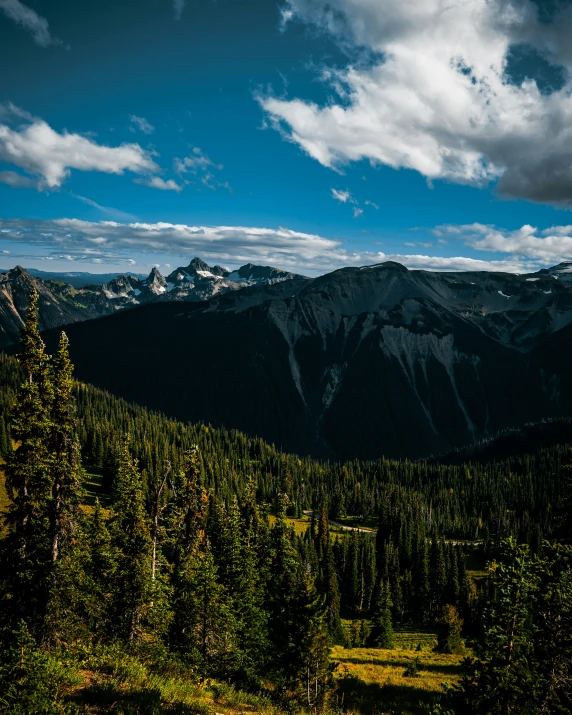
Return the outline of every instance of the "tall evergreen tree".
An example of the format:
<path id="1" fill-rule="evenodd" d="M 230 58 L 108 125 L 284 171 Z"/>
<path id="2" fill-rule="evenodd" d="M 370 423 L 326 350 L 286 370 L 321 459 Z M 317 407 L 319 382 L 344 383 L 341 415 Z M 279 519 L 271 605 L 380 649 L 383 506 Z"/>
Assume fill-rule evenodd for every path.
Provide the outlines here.
<path id="1" fill-rule="evenodd" d="M 51 492 L 50 513 L 51 548 L 51 560 L 55 563 L 60 555 L 63 542 L 68 542 L 76 529 L 79 516 L 79 508 L 81 473 L 80 447 L 75 428 L 75 409 L 73 397 L 73 367 L 69 355 L 69 343 L 66 334 L 61 332 L 58 350 L 53 360 L 53 394 L 50 445 Z"/>
<path id="2" fill-rule="evenodd" d="M 10 503 L 6 521 L 10 529 L 10 545 L 7 551 L 9 562 L 6 567 L 9 582 L 7 586 L 10 593 L 10 609 L 3 616 L 17 620 L 24 617 L 32 632 L 39 632 L 44 618 L 50 573 L 50 549 L 49 506 L 52 482 L 50 444 L 52 417 L 53 388 L 48 355 L 38 329 L 38 293 L 32 290 L 29 308 L 21 334 L 21 351 L 18 357 L 23 377 L 12 412 L 11 434 L 19 447 L 8 455 L 5 467 L 5 484 Z"/>
<path id="3" fill-rule="evenodd" d="M 120 457 L 117 478 L 116 499 L 113 506 L 112 529 L 113 544 L 117 550 L 116 570 L 114 576 L 115 583 L 114 606 L 117 632 L 130 641 L 138 640 L 144 634 L 152 606 L 152 544 L 149 519 L 145 509 L 141 476 L 136 462 L 130 454 L 128 438 L 125 438 Z"/>
<path id="4" fill-rule="evenodd" d="M 393 631 L 391 610 L 392 606 L 390 586 L 388 582 L 381 581 L 379 585 L 375 606 L 371 621 L 372 625 L 369 638 L 369 643 L 374 647 L 388 649 L 393 648 Z"/>

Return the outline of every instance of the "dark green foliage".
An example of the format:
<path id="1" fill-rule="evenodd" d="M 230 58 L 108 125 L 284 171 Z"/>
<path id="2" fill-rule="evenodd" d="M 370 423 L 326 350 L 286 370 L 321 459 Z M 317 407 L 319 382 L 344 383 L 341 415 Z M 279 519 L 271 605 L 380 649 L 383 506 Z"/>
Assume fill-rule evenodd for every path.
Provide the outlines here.
<path id="1" fill-rule="evenodd" d="M 389 583 L 382 581 L 379 585 L 374 610 L 371 621 L 371 629 L 369 637 L 369 644 L 374 647 L 379 648 L 389 649 L 393 648 L 393 632 L 391 612 L 392 605 Z"/>
<path id="2" fill-rule="evenodd" d="M 455 712 L 500 714 L 516 712 L 533 715 L 570 712 L 572 708 L 572 549 L 557 545 L 547 548 L 548 555 L 541 558 L 532 554 L 528 547 L 519 545 L 512 539 L 504 544 L 498 560 L 489 566 L 490 594 L 483 639 L 478 650 L 478 659 L 466 661 L 466 674 L 458 692 L 450 699 Z"/>
<path id="3" fill-rule="evenodd" d="M 12 715 L 30 715 L 34 713 L 45 715 L 60 715 L 70 710 L 64 700 L 65 689 L 69 682 L 62 668 L 53 663 L 44 653 L 40 652 L 24 621 L 20 621 L 15 630 L 2 639 L 0 654 L 0 712 Z"/>
<path id="4" fill-rule="evenodd" d="M 136 461 L 131 456 L 126 438 L 120 454 L 116 494 L 111 523 L 112 543 L 116 553 L 115 568 L 113 575 L 115 590 L 113 597 L 114 626 L 118 635 L 130 641 L 143 639 L 168 627 L 168 618 L 165 613 L 158 612 L 157 598 L 161 600 L 152 577 L 152 544 L 150 522 L 145 509 L 141 476 Z"/>
<path id="5" fill-rule="evenodd" d="M 419 671 L 421 667 L 421 663 L 420 659 L 417 655 L 414 660 L 407 666 L 403 674 L 403 677 L 414 678 L 419 676 Z"/>

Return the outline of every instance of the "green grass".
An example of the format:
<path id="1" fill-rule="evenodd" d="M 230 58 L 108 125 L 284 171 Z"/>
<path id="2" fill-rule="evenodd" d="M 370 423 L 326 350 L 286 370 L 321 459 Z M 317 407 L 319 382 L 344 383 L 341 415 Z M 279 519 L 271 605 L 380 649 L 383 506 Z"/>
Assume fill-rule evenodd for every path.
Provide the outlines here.
<path id="1" fill-rule="evenodd" d="M 444 684 L 452 685 L 461 678 L 461 662 L 464 656 L 439 654 L 433 651 L 436 641 L 436 634 L 429 630 L 410 626 L 396 629 L 394 637 L 394 648 L 390 650 L 370 648 L 346 648 L 339 646 L 333 647 L 332 656 L 337 665 L 335 674 L 338 686 L 338 700 L 348 712 L 363 715 L 382 715 L 386 713 L 398 713 L 404 715 L 417 715 L 426 712 L 427 707 L 436 702 L 444 691 Z M 417 657 L 421 661 L 418 677 L 405 677 L 405 670 Z M 422 650 L 417 650 L 419 644 Z"/>
<path id="2" fill-rule="evenodd" d="M 127 715 L 157 715 L 161 713 L 175 713 L 179 715 L 212 715 L 219 713 L 226 715 L 246 714 L 277 715 L 277 710 L 268 697 L 241 692 L 228 684 L 210 680 L 202 682 L 191 669 L 175 664 L 160 663 L 155 667 L 148 666 L 136 657 L 113 647 L 99 647 L 93 652 L 73 653 L 62 653 L 62 659 L 69 661 L 76 675 L 73 685 L 68 690 L 66 698 L 77 706 L 79 712 L 92 713 L 112 712 Z"/>
<path id="3" fill-rule="evenodd" d="M 82 485 L 84 493 L 82 501 L 82 506 L 87 513 L 91 513 L 98 499 L 105 512 L 109 507 L 111 503 L 110 495 L 103 489 L 103 480 L 102 469 L 95 467 L 88 467 L 85 471 L 85 479 Z"/>

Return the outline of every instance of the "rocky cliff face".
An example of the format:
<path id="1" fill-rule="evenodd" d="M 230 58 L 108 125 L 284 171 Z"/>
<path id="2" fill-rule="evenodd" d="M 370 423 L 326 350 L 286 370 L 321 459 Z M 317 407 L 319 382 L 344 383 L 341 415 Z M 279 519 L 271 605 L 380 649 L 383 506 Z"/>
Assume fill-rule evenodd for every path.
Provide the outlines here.
<path id="1" fill-rule="evenodd" d="M 201 420 L 259 435 L 291 451 L 338 458 L 422 457 L 471 444 L 502 429 L 551 417 L 569 416 L 572 411 L 572 368 L 565 357 L 572 342 L 572 283 L 562 279 L 563 269 L 524 276 L 483 273 L 436 273 L 409 271 L 395 262 L 376 266 L 343 269 L 312 280 L 254 286 L 193 305 L 160 303 L 74 327 L 69 332 L 79 377 L 124 396 L 183 419 Z M 144 341 L 151 329 L 155 340 Z"/>

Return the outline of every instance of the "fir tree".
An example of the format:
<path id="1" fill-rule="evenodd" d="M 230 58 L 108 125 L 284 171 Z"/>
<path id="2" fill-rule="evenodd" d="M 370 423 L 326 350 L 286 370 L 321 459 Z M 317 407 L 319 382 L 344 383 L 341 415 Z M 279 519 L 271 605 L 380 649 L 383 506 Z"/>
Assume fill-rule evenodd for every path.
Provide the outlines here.
<path id="1" fill-rule="evenodd" d="M 373 647 L 380 648 L 389 649 L 393 648 L 393 633 L 391 611 L 392 603 L 389 583 L 381 581 L 379 587 L 374 610 L 371 621 L 372 624 L 369 638 L 369 642 Z"/>
<path id="2" fill-rule="evenodd" d="M 53 389 L 48 356 L 38 330 L 38 293 L 32 290 L 28 313 L 21 334 L 21 351 L 18 357 L 23 377 L 12 411 L 11 433 L 19 448 L 9 454 L 5 466 L 5 484 L 10 503 L 6 521 L 10 529 L 9 562 L 6 567 L 9 579 L 10 609 L 4 616 L 15 620 L 24 617 L 32 632 L 39 632 L 44 618 L 50 573 L 50 551 L 49 506 L 52 482 L 50 444 L 52 425 L 51 412 L 53 397 Z"/>
<path id="3" fill-rule="evenodd" d="M 114 579 L 116 583 L 116 590 L 114 595 L 117 632 L 130 641 L 137 640 L 143 635 L 152 605 L 152 587 L 151 580 L 152 544 L 149 520 L 145 511 L 141 476 L 135 460 L 131 457 L 128 441 L 126 437 L 121 452 L 117 477 L 116 500 L 113 506 L 112 533 L 113 543 L 117 551 L 117 558 Z"/>
<path id="4" fill-rule="evenodd" d="M 69 541 L 77 527 L 79 516 L 79 497 L 81 474 L 80 447 L 75 431 L 75 411 L 72 394 L 73 388 L 73 367 L 69 355 L 69 344 L 66 334 L 61 332 L 58 350 L 53 361 L 53 390 L 52 413 L 50 441 L 51 471 L 52 480 L 50 509 L 51 559 L 53 563 L 57 561 L 63 545 Z"/>

